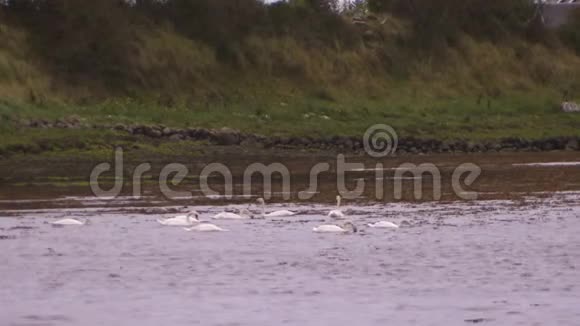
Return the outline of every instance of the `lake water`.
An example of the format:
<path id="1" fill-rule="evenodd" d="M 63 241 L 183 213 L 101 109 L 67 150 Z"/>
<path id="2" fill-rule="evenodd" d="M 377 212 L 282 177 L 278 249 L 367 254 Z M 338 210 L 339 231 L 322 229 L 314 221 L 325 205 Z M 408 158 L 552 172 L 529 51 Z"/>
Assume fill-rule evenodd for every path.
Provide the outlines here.
<path id="1" fill-rule="evenodd" d="M 0 223 L 0 325 L 265 325 L 468 325 L 474 323 L 496 325 L 579 325 L 580 311 L 580 192 L 565 192 L 531 194 L 512 200 L 487 200 L 471 202 L 363 204 L 347 202 L 344 209 L 359 228 L 359 233 L 342 235 L 312 233 L 313 226 L 331 222 L 324 216 L 333 206 L 329 204 L 275 204 L 267 208 L 284 207 L 299 211 L 299 216 L 276 219 L 214 222 L 231 231 L 219 233 L 186 232 L 179 227 L 162 227 L 154 219 L 169 215 L 156 208 L 99 206 L 87 208 L 36 208 L 1 211 Z M 92 224 L 79 227 L 54 228 L 48 223 L 62 217 L 88 218 Z M 369 229 L 365 224 L 383 219 L 403 224 L 399 230 Z M 205 220 L 225 207 L 195 206 Z"/>

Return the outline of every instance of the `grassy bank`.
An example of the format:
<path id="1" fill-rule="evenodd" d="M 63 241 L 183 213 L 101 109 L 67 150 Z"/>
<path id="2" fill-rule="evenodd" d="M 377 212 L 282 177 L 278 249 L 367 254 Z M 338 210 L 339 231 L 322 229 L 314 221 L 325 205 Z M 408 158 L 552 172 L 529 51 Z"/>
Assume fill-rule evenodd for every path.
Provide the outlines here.
<path id="1" fill-rule="evenodd" d="M 254 1 L 169 1 L 154 10 L 139 2 L 133 7 L 120 7 L 113 1 L 103 1 L 85 8 L 73 1 L 59 0 L 45 10 L 43 1 L 33 12 L 26 8 L 0 8 L 0 65 L 0 150 L 13 151 L 20 146 L 52 150 L 109 148 L 115 144 L 139 143 L 149 147 L 148 140 L 111 131 L 34 129 L 22 127 L 21 120 L 40 119 L 54 120 L 75 115 L 88 124 L 161 124 L 171 127 L 231 128 L 267 136 L 361 136 L 368 126 L 381 122 L 393 126 L 401 137 L 480 140 L 519 137 L 528 139 L 580 135 L 580 115 L 561 113 L 558 108 L 562 100 L 580 100 L 580 64 L 569 25 L 565 27 L 565 36 L 534 26 L 528 16 L 504 15 L 515 7 L 494 3 L 483 13 L 457 10 L 455 5 L 426 6 L 426 13 L 412 14 L 392 0 L 372 13 L 353 9 L 339 14 L 308 1 L 267 7 Z M 448 21 L 429 20 L 428 10 L 447 13 Z M 189 25 L 190 21 L 205 22 L 203 26 Z M 476 23 L 465 18 L 482 16 Z"/>
<path id="2" fill-rule="evenodd" d="M 13 151 L 16 144 L 38 147 L 40 151 L 62 150 L 72 148 L 81 150 L 88 149 L 110 148 L 114 145 L 128 145 L 134 143 L 148 143 L 142 138 L 108 130 L 78 129 L 36 129 L 20 126 L 23 120 L 43 118 L 50 121 L 74 115 L 86 124 L 136 124 L 163 125 L 178 128 L 195 127 L 218 128 L 227 126 L 249 133 L 256 133 L 267 136 L 307 136 L 317 138 L 339 135 L 361 136 L 369 126 L 383 122 L 394 127 L 400 137 L 434 138 L 444 140 L 464 139 L 478 141 L 514 137 L 529 139 L 539 139 L 556 136 L 580 136 L 580 115 L 563 113 L 554 105 L 556 94 L 527 94 L 512 94 L 496 98 L 463 97 L 454 99 L 415 99 L 411 101 L 355 99 L 333 100 L 313 98 L 286 99 L 268 102 L 240 103 L 194 109 L 178 106 L 166 107 L 130 101 L 116 101 L 94 106 L 47 105 L 43 106 L 18 105 L 3 103 L 0 107 L 0 116 L 9 121 L 3 122 L 1 147 Z M 13 111 L 19 111 L 18 119 L 13 119 Z"/>

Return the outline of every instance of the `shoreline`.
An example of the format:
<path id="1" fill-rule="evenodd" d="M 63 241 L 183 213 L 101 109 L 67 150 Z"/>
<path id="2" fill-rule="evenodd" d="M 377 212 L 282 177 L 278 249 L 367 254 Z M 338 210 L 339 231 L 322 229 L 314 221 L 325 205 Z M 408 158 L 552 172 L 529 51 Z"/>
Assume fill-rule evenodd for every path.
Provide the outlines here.
<path id="1" fill-rule="evenodd" d="M 324 137 L 278 136 L 266 136 L 255 133 L 248 133 L 226 127 L 219 129 L 197 128 L 173 128 L 160 124 L 156 125 L 138 124 L 83 124 L 80 119 L 72 118 L 50 121 L 43 119 L 23 121 L 20 125 L 20 130 L 33 129 L 49 130 L 53 129 L 83 131 L 102 131 L 110 132 L 123 139 L 125 143 L 143 144 L 152 143 L 167 143 L 198 142 L 201 148 L 237 146 L 250 149 L 297 150 L 306 150 L 316 153 L 323 153 L 327 151 L 342 151 L 349 154 L 364 154 L 364 138 L 359 136 L 341 136 L 337 135 Z M 448 153 L 482 153 L 517 152 L 580 151 L 580 136 L 564 136 L 548 137 L 537 139 L 528 139 L 520 137 L 507 137 L 484 140 L 457 139 L 453 140 L 445 140 L 434 138 L 420 138 L 412 137 L 398 137 L 396 144 L 396 155 L 414 155 Z M 40 154 L 52 152 L 56 149 L 40 144 L 12 144 L 0 149 L 0 159 L 17 154 Z M 379 147 L 387 145 L 383 141 L 390 141 L 393 146 L 392 139 L 381 139 L 379 134 L 378 139 L 373 139 L 379 142 Z M 69 148 L 81 150 L 86 146 L 82 145 Z M 68 150 L 67 145 L 63 144 L 58 150 Z M 118 144 L 110 144 L 111 148 L 124 145 Z M 89 146 L 83 149 L 91 150 Z"/>
<path id="2" fill-rule="evenodd" d="M 477 200 L 496 200 L 507 199 L 525 203 L 527 197 L 535 193 L 540 197 L 544 193 L 568 191 L 580 191 L 578 163 L 577 152 L 554 151 L 533 153 L 494 153 L 442 154 L 391 156 L 378 160 L 365 155 L 346 155 L 347 162 L 362 164 L 364 169 L 350 169 L 345 173 L 348 187 L 352 187 L 361 180 L 366 184 L 365 192 L 358 201 L 379 203 L 402 202 L 445 202 L 461 200 L 453 190 L 451 182 L 453 171 L 463 163 L 477 164 L 483 170 L 476 182 L 465 189 L 478 192 Z M 307 152 L 294 150 L 258 149 L 248 150 L 239 146 L 214 146 L 200 154 L 191 152 L 176 156 L 161 155 L 137 150 L 128 150 L 124 156 L 121 201 L 132 198 L 132 190 L 135 185 L 133 172 L 141 163 L 151 163 L 151 168 L 140 183 L 145 194 L 143 206 L 188 205 L 222 205 L 247 203 L 248 200 L 240 187 L 244 173 L 250 165 L 255 163 L 270 164 L 282 161 L 291 173 L 291 198 L 297 199 L 298 192 L 309 188 L 308 177 L 314 166 L 321 163 L 329 163 L 330 170 L 319 175 L 319 190 L 307 202 L 334 203 L 337 187 L 336 152 Z M 53 206 L 63 208 L 69 206 L 110 204 L 97 200 L 74 204 L 74 198 L 81 196 L 95 197 L 90 188 L 89 174 L 97 164 L 110 163 L 112 167 L 118 165 L 108 149 L 106 155 L 96 156 L 91 153 L 61 153 L 53 155 L 21 155 L 0 161 L 0 209 Z M 393 197 L 395 167 L 420 164 L 434 164 L 441 173 L 442 198 L 434 201 L 431 182 L 423 183 L 425 197 L 418 199 L 414 198 L 412 193 L 414 181 L 404 178 L 404 195 L 400 200 Z M 233 201 L 220 196 L 209 198 L 200 193 L 202 168 L 213 162 L 224 163 L 232 174 L 235 192 Z M 187 174 L 182 181 L 171 186 L 173 190 L 191 192 L 191 199 L 174 198 L 169 200 L 160 193 L 159 183 L 162 168 L 170 163 L 183 164 L 187 169 Z M 272 184 L 274 195 L 269 202 L 284 202 L 280 196 L 282 179 L 275 177 Z M 110 170 L 101 179 L 104 190 L 113 187 L 116 180 Z M 384 195 L 382 200 L 376 198 L 373 191 L 378 183 L 378 177 L 383 178 Z M 223 195 L 223 181 L 219 178 L 211 178 L 210 187 Z M 263 185 L 259 179 L 252 191 L 257 197 L 262 197 Z M 575 164 L 557 165 L 553 162 L 571 162 Z M 380 162 L 382 170 L 375 169 Z"/>

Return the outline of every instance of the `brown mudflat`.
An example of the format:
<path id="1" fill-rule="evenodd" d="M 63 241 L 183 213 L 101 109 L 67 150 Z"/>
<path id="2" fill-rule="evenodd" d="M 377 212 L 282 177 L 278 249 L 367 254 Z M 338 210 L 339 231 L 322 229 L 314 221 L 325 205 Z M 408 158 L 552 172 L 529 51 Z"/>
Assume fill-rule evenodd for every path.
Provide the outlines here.
<path id="1" fill-rule="evenodd" d="M 239 203 L 254 202 L 251 198 L 265 196 L 263 178 L 256 174 L 252 178 L 251 193 L 244 193 L 244 173 L 252 164 L 259 163 L 263 164 L 282 163 L 289 171 L 289 193 L 283 187 L 283 180 L 279 175 L 273 174 L 269 202 L 333 202 L 339 191 L 337 180 L 337 157 L 335 153 L 314 154 L 305 152 L 271 151 L 261 151 L 250 152 L 240 151 L 216 151 L 201 157 L 199 155 L 129 159 L 124 162 L 124 185 L 118 198 L 95 198 L 88 183 L 92 168 L 100 162 L 88 159 L 25 159 L 0 162 L 0 209 L 23 209 L 27 208 L 125 206 L 129 200 L 132 205 L 145 206 L 159 206 Z M 435 199 L 449 201 L 461 199 L 452 183 L 453 172 L 462 164 L 471 163 L 481 168 L 481 173 L 473 184 L 467 185 L 460 178 L 463 191 L 477 192 L 477 199 L 517 199 L 532 193 L 538 195 L 554 192 L 580 190 L 580 155 L 576 152 L 562 152 L 523 153 L 449 154 L 402 156 L 389 157 L 377 160 L 362 155 L 345 157 L 347 163 L 359 163 L 363 166 L 353 168 L 347 166 L 345 177 L 346 189 L 353 190 L 357 183 L 364 183 L 364 193 L 352 201 L 359 202 L 430 201 Z M 182 163 L 189 171 L 184 181 L 169 187 L 175 191 L 185 191 L 187 195 L 176 198 L 169 198 L 161 192 L 159 185 L 159 173 L 167 163 Z M 220 195 L 208 196 L 200 189 L 200 174 L 203 168 L 212 163 L 221 163 L 228 167 L 233 177 L 233 199 L 224 198 L 224 178 L 214 173 L 208 180 L 209 187 Z M 134 167 L 144 162 L 151 162 L 153 168 L 143 176 L 141 197 L 132 199 Z M 434 177 L 431 173 L 415 174 L 412 170 L 402 173 L 396 169 L 423 164 L 436 167 L 440 174 L 440 197 L 434 189 Z M 310 172 L 314 165 L 328 162 L 329 170 L 318 175 L 316 189 L 310 198 L 299 198 L 299 192 L 308 190 L 311 183 Z M 102 187 L 106 189 L 113 185 L 113 175 L 105 173 L 99 181 Z M 421 196 L 416 195 L 418 178 L 423 188 Z M 400 184 L 401 194 L 396 193 L 396 186 Z M 376 190 L 379 182 L 382 194 Z"/>

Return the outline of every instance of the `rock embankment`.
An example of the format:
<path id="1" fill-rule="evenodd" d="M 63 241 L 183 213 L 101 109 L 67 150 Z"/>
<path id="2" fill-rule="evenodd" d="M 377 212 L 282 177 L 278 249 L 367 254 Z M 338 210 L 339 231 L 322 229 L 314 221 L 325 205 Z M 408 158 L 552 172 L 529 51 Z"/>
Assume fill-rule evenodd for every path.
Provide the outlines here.
<path id="1" fill-rule="evenodd" d="M 100 124 L 89 125 L 84 123 L 80 118 L 73 116 L 67 118 L 50 121 L 41 119 L 37 120 L 23 121 L 22 126 L 33 128 L 87 128 L 112 130 L 132 135 L 170 141 L 207 141 L 214 145 L 225 146 L 240 146 L 270 148 L 302 148 L 359 152 L 364 150 L 363 139 L 359 137 L 337 136 L 316 138 L 310 137 L 282 137 L 276 136 L 268 137 L 260 135 L 242 132 L 229 128 L 214 129 L 196 128 L 173 128 L 162 125 L 149 125 L 139 124 L 135 125 L 119 124 L 112 125 Z M 397 150 L 398 154 L 490 152 L 532 152 L 561 150 L 580 151 L 580 136 L 564 136 L 532 140 L 512 137 L 496 140 L 483 141 L 455 140 L 443 140 L 408 137 L 399 138 Z"/>

